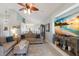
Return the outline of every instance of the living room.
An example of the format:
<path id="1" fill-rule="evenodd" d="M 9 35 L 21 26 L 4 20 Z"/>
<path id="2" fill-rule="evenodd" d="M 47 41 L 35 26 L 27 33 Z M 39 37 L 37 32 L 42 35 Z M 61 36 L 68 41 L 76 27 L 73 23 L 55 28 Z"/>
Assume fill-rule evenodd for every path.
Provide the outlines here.
<path id="1" fill-rule="evenodd" d="M 66 48 L 64 45 L 63 47 L 64 43 L 62 44 L 61 41 L 58 40 L 62 38 L 62 36 L 59 34 L 62 34 L 62 31 L 66 31 L 65 30 L 67 31 L 63 33 L 65 33 L 76 36 L 76 31 L 72 33 L 70 33 L 71 30 L 66 28 L 70 27 L 69 26 L 74 29 L 78 30 L 78 25 L 79 23 L 77 21 L 79 20 L 77 19 L 74 24 L 74 21 L 72 20 L 68 20 L 74 18 L 76 16 L 78 16 L 79 14 L 78 15 L 78 10 L 79 4 L 73 3 L 0 3 L 0 56 L 71 56 L 71 54 L 69 54 L 72 48 L 71 49 L 70 45 Z M 72 24 L 67 27 L 62 27 L 65 25 L 69 25 L 67 24 Z M 72 17 L 72 18 L 68 18 L 66 17 L 69 16 L 67 17 L 72 16 L 74 17 Z M 64 17 L 66 19 L 67 18 L 67 19 L 67 21 L 64 21 Z M 77 50 L 75 53 L 76 57 L 77 55 Z M 67 22 L 64 24 L 63 26 L 63 22 Z M 79 18 L 77 17 L 74 19 Z M 73 26 L 76 25 L 76 27 Z M 64 39 L 65 37 L 63 35 Z M 61 44 L 62 45 L 62 49 L 61 46 Z M 63 30 L 61 30 L 62 28 Z M 73 15 L 76 15 L 74 16 Z M 68 31 L 70 32 L 67 32 Z"/>

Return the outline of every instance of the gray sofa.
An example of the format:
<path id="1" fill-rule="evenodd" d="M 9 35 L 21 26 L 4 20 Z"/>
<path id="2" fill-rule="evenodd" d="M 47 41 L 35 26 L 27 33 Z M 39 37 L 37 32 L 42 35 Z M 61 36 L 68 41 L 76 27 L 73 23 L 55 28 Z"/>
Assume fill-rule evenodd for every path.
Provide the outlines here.
<path id="1" fill-rule="evenodd" d="M 17 43 L 17 41 L 15 40 L 11 42 L 9 42 L 7 43 L 5 38 L 4 37 L 0 37 L 0 43 L 3 45 L 0 45 L 0 56 L 5 56 L 11 54 L 12 50 Z"/>
<path id="2" fill-rule="evenodd" d="M 4 37 L 0 37 L 0 43 L 3 45 L 0 45 L 0 56 L 13 56 L 14 54 L 21 53 L 26 53 L 27 55 L 29 44 L 29 43 L 26 39 L 22 39 L 22 41 L 20 38 L 18 39 L 19 38 L 15 39 L 14 37 L 13 41 L 9 42 L 6 42 L 6 39 Z M 20 47 L 20 45 L 23 41 L 24 43 L 22 44 L 26 46 L 21 50 L 19 49 L 18 44 Z M 15 53 L 16 52 L 18 53 Z"/>

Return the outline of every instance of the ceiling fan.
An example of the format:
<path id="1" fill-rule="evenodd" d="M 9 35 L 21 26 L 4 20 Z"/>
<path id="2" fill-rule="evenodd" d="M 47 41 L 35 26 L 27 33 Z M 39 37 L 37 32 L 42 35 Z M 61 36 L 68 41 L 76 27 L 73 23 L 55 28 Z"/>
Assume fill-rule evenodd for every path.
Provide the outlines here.
<path id="1" fill-rule="evenodd" d="M 22 6 L 22 8 L 18 10 L 22 11 L 23 10 L 29 13 L 29 14 L 35 11 L 39 11 L 39 10 L 35 4 L 31 3 L 18 3 L 18 5 Z"/>

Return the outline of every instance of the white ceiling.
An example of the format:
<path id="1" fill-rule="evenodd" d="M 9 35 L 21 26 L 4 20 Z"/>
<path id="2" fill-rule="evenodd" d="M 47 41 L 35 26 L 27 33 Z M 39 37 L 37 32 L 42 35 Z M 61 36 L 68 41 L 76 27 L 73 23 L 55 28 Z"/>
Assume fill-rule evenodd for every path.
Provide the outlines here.
<path id="1" fill-rule="evenodd" d="M 1 4 L 0 2 L 0 17 L 4 16 L 5 15 L 4 11 L 10 9 L 16 10 L 18 12 L 25 18 L 28 23 L 36 23 L 36 24 L 45 22 L 52 14 L 54 16 L 65 10 L 75 4 L 72 3 L 35 3 L 39 9 L 39 11 L 37 11 L 29 15 L 25 14 L 24 13 L 23 11 L 19 11 L 19 9 L 22 7 L 15 3 L 3 3 Z M 11 12 L 10 14 L 12 14 Z"/>

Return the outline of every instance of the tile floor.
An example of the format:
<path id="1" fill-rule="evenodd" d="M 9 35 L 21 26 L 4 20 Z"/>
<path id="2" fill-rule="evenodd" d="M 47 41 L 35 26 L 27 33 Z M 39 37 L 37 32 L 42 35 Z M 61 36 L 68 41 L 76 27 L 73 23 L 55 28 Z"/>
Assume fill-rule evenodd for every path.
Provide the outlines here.
<path id="1" fill-rule="evenodd" d="M 51 47 L 48 43 L 43 43 L 45 44 L 34 44 L 29 46 L 28 55 L 29 56 L 62 56 L 55 48 Z"/>

